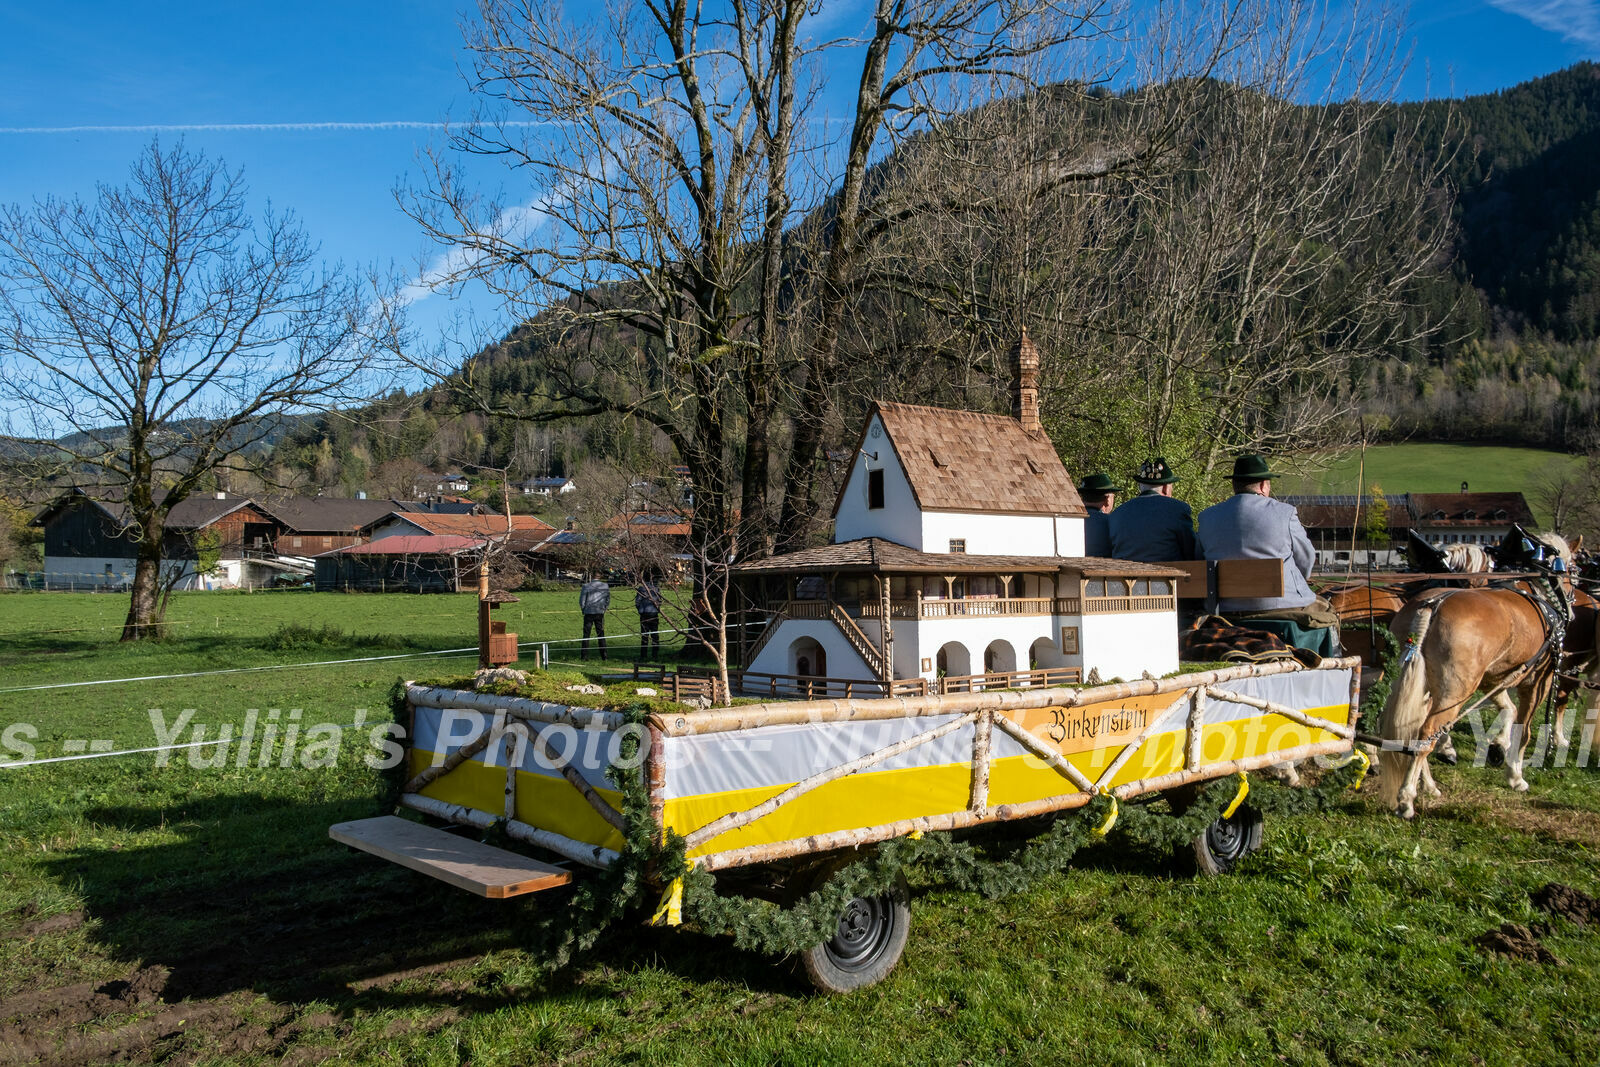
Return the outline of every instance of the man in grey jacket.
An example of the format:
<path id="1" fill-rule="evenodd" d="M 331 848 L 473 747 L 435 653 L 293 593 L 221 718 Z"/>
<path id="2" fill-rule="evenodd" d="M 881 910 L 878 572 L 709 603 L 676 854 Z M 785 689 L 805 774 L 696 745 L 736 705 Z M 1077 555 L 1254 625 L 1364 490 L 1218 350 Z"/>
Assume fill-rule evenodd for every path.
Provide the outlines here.
<path id="1" fill-rule="evenodd" d="M 1275 476 L 1262 456 L 1251 453 L 1237 457 L 1232 476 L 1234 495 L 1200 513 L 1198 541 L 1206 559 L 1277 559 L 1283 562 L 1283 595 L 1279 597 L 1225 598 L 1219 602 L 1219 611 L 1233 618 L 1276 618 L 1290 620 L 1305 629 L 1328 629 L 1328 653 L 1337 648 L 1337 615 L 1310 590 L 1309 581 L 1316 554 L 1293 505 L 1271 499 L 1271 479 Z"/>
<path id="2" fill-rule="evenodd" d="M 596 574 L 591 573 L 580 589 L 580 608 L 584 620 L 580 659 L 587 659 L 591 631 L 595 632 L 598 638 L 599 658 L 603 661 L 607 659 L 607 651 L 604 620 L 610 601 L 610 589 L 606 582 Z"/>
<path id="3" fill-rule="evenodd" d="M 1143 464 L 1135 478 L 1141 489 L 1139 494 L 1116 508 L 1108 518 L 1110 556 L 1119 559 L 1157 563 L 1197 558 L 1193 527 L 1193 513 L 1188 504 L 1173 497 L 1173 485 L 1178 479 L 1164 459 L 1157 457 Z"/>

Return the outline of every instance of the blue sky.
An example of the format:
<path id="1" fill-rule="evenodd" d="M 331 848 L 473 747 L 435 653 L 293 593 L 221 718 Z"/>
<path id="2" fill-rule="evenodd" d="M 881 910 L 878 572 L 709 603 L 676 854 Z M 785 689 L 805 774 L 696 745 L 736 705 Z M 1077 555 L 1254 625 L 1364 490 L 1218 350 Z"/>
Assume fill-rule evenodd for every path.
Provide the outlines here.
<path id="1" fill-rule="evenodd" d="M 96 181 L 122 182 L 129 163 L 151 136 L 177 137 L 244 170 L 254 198 L 294 209 L 330 259 L 410 267 L 429 248 L 394 204 L 393 187 L 420 174 L 416 153 L 438 134 L 428 124 L 465 114 L 470 105 L 457 72 L 460 5 L 426 0 L 275 0 L 271 3 L 112 3 L 60 0 L 51 4 L 6 4 L 0 11 L 0 85 L 0 203 L 91 194 Z M 1404 91 L 1408 98 L 1490 92 L 1600 55 L 1600 0 L 1420 0 L 1411 8 L 1412 71 Z M 452 310 L 444 297 L 430 297 L 414 309 L 424 325 L 437 323 Z M 495 324 L 498 313 L 486 301 L 475 301 L 478 317 Z"/>

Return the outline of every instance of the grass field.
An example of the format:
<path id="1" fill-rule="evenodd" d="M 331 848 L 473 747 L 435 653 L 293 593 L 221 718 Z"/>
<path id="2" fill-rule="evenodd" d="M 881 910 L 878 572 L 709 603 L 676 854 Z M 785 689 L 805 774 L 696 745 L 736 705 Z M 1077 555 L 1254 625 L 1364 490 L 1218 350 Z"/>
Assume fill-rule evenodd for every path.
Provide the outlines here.
<path id="1" fill-rule="evenodd" d="M 1033 1063 L 1592 1063 L 1600 1059 L 1600 931 L 1545 917 L 1528 895 L 1553 880 L 1599 895 L 1600 778 L 1575 767 L 1530 772 L 1531 794 L 1510 795 L 1490 770 L 1439 768 L 1446 795 L 1410 826 L 1379 813 L 1365 795 L 1328 814 L 1270 820 L 1266 850 L 1233 877 L 1198 881 L 1174 869 L 1169 857 L 1109 844 L 1085 851 L 1071 869 L 999 903 L 916 878 L 912 938 L 904 961 L 884 984 L 848 997 L 814 997 L 790 965 L 739 951 L 720 938 L 621 924 L 592 952 L 553 974 L 516 939 L 517 915 L 562 906 L 559 892 L 503 903 L 485 901 L 329 843 L 328 824 L 378 813 L 381 785 L 354 742 L 325 770 L 254 759 L 213 768 L 145 755 L 0 769 L 0 1062 L 590 1064 Z M 195 709 L 194 722 L 240 724 L 250 708 L 302 709 L 302 722 L 382 721 L 394 678 L 464 671 L 469 655 L 23 691 L 17 687 L 362 656 L 361 641 L 275 651 L 270 639 L 286 623 L 383 637 L 383 656 L 470 644 L 471 597 L 198 594 L 177 597 L 172 640 L 131 650 L 115 644 L 122 597 L 54 594 L 0 596 L 0 724 L 33 723 L 38 757 L 60 754 L 66 739 L 106 739 L 123 748 L 154 744 L 148 709 Z M 534 594 L 503 610 L 523 638 L 569 639 L 578 629 L 572 594 Z M 1542 938 L 1561 963 L 1513 962 L 1476 950 L 1471 938 L 1506 921 L 1552 924 Z M 632 612 L 614 613 L 613 630 L 632 630 Z"/>
<path id="2" fill-rule="evenodd" d="M 1374 482 L 1390 495 L 1411 492 L 1457 492 L 1464 480 L 1472 491 L 1522 491 L 1542 525 L 1550 520 L 1538 501 L 1536 490 L 1547 477 L 1583 463 L 1581 457 L 1537 449 L 1484 445 L 1432 443 L 1406 443 L 1368 447 L 1365 454 L 1364 480 L 1357 480 L 1363 463 L 1360 452 L 1349 453 L 1318 475 L 1284 478 L 1274 485 L 1275 494 L 1355 494 L 1360 483 L 1368 493 Z"/>

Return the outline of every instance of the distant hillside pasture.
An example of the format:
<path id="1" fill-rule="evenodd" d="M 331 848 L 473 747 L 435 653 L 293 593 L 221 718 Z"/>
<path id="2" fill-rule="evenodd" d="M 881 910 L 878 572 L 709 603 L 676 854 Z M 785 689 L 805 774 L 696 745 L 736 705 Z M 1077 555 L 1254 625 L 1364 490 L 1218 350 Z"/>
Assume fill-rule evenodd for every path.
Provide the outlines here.
<path id="1" fill-rule="evenodd" d="M 1538 489 L 1548 478 L 1582 466 L 1581 457 L 1546 450 L 1499 446 L 1435 443 L 1408 443 L 1368 447 L 1365 453 L 1365 472 L 1359 483 L 1361 492 L 1369 492 L 1376 482 L 1388 496 L 1413 492 L 1457 492 L 1466 481 L 1471 491 L 1493 492 L 1522 491 L 1542 526 L 1549 523 L 1550 515 L 1540 502 Z M 1274 486 L 1275 495 L 1307 494 L 1353 494 L 1358 492 L 1358 477 L 1363 461 L 1359 450 L 1341 458 L 1321 474 L 1281 478 Z"/>

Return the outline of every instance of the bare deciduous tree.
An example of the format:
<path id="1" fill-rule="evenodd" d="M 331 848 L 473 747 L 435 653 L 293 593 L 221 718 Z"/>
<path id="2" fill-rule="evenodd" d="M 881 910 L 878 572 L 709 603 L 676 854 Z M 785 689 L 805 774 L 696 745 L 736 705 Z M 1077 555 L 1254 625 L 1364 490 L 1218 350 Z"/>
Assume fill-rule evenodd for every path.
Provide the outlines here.
<path id="1" fill-rule="evenodd" d="M 443 284 L 474 276 L 489 283 L 529 326 L 521 340 L 539 355 L 554 387 L 531 408 L 510 409 L 462 381 L 468 396 L 487 410 L 548 420 L 608 412 L 640 419 L 657 429 L 690 469 L 695 488 L 695 541 L 710 544 L 735 528 L 753 552 L 774 536 L 781 548 L 801 534 L 813 509 L 817 461 L 834 400 L 840 339 L 862 252 L 883 235 L 915 221 L 919 203 L 906 200 L 889 215 L 875 210 L 871 167 L 905 137 L 996 92 L 1023 84 L 1026 59 L 1096 32 L 1108 5 L 1097 0 L 876 0 L 857 35 L 831 30 L 822 9 L 803 0 L 740 0 L 713 10 L 681 0 L 659 0 L 572 16 L 552 0 L 484 0 L 468 43 L 473 91 L 502 111 L 456 131 L 449 147 L 459 154 L 502 158 L 534 181 L 529 193 L 510 203 L 477 198 L 448 157 L 436 157 L 426 190 L 410 199 L 410 209 L 434 239 L 453 250 L 432 277 Z M 807 110 L 816 86 L 843 73 L 856 91 L 838 129 Z M 794 420 L 778 507 L 769 499 L 779 416 Z M 801 249 L 791 246 L 793 222 L 819 208 L 825 216 Z M 803 281 L 791 274 L 797 254 L 809 264 Z"/>
<path id="2" fill-rule="evenodd" d="M 1026 326 L 1046 353 L 1044 415 L 1057 446 L 1081 469 L 1131 470 L 1144 457 L 1164 453 L 1184 471 L 1217 481 L 1231 449 L 1294 451 L 1332 445 L 1350 430 L 1363 363 L 1421 343 L 1433 328 L 1417 306 L 1420 281 L 1445 268 L 1448 207 L 1441 174 L 1448 155 L 1384 102 L 1398 77 L 1398 27 L 1386 14 L 1307 3 L 1241 0 L 1150 18 L 1126 54 L 1038 92 L 1013 96 L 934 129 L 900 159 L 896 182 L 954 209 L 922 213 L 919 227 L 903 229 L 866 264 L 861 341 L 881 351 L 861 365 L 884 367 L 883 352 L 917 353 L 886 372 L 902 382 L 920 370 L 926 379 L 906 388 L 968 407 L 991 403 L 1008 372 L 997 360 Z M 1113 94 L 1096 84 L 1113 73 L 1131 87 Z"/>
<path id="3" fill-rule="evenodd" d="M 359 281 L 317 263 L 317 249 L 291 215 L 268 211 L 257 221 L 247 209 L 241 176 L 200 154 L 152 143 L 136 161 L 125 187 L 101 186 L 92 202 L 52 200 L 0 210 L 0 387 L 13 433 L 20 423 L 35 438 L 53 440 L 37 473 L 56 484 L 80 483 L 93 496 L 122 503 L 138 552 L 124 641 L 157 635 L 164 607 L 159 593 L 164 526 L 170 509 L 204 487 L 217 470 L 242 463 L 282 418 L 317 403 L 354 398 L 364 377 L 379 368 L 368 343 L 381 328 L 378 348 L 392 349 L 397 330 L 388 305 L 366 296 Z"/>
<path id="4" fill-rule="evenodd" d="M 1146 176 L 1125 200 L 1096 204 L 1091 223 L 1103 234 L 1099 251 L 1084 263 L 1099 283 L 1087 304 L 1098 309 L 1095 319 L 1076 322 L 1063 343 L 1090 356 L 1066 381 L 1057 378 L 1053 424 L 1071 438 L 1107 437 L 1105 425 L 1075 425 L 1072 398 L 1098 396 L 1130 448 L 1177 459 L 1193 474 L 1215 478 L 1232 450 L 1295 452 L 1336 443 L 1354 429 L 1354 378 L 1366 362 L 1419 345 L 1435 327 L 1418 308 L 1419 283 L 1445 266 L 1449 211 L 1442 175 L 1448 152 L 1441 143 L 1428 144 L 1396 108 L 1387 106 L 1401 71 L 1398 24 L 1387 15 L 1304 2 L 1251 4 L 1243 14 L 1248 27 L 1222 59 L 1171 166 Z"/>
<path id="5" fill-rule="evenodd" d="M 1551 517 L 1551 529 L 1570 538 L 1581 534 L 1589 545 L 1600 539 L 1600 451 L 1587 453 L 1580 466 L 1553 470 L 1536 483 L 1532 491 L 1534 498 Z"/>

